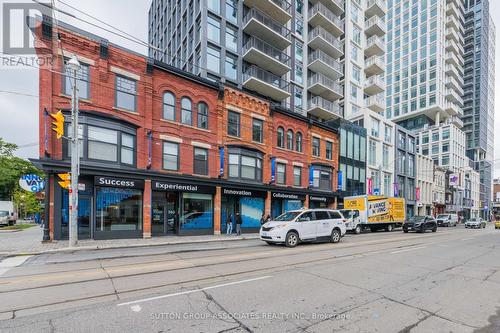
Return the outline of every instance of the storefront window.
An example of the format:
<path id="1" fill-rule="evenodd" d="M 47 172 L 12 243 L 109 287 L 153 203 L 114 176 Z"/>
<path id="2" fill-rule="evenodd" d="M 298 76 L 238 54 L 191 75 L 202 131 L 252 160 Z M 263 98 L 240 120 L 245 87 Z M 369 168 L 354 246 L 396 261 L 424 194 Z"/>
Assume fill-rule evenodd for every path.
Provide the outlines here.
<path id="1" fill-rule="evenodd" d="M 96 187 L 96 231 L 106 232 L 115 231 L 138 231 L 142 230 L 142 192 L 138 190 L 101 187 Z"/>
<path id="2" fill-rule="evenodd" d="M 264 211 L 264 199 L 262 198 L 242 197 L 240 200 L 242 224 L 242 228 L 260 228 L 260 220 L 262 215 Z"/>
<path id="3" fill-rule="evenodd" d="M 212 195 L 208 194 L 184 193 L 182 197 L 182 208 L 180 222 L 180 230 L 193 229 L 209 229 L 213 228 Z"/>

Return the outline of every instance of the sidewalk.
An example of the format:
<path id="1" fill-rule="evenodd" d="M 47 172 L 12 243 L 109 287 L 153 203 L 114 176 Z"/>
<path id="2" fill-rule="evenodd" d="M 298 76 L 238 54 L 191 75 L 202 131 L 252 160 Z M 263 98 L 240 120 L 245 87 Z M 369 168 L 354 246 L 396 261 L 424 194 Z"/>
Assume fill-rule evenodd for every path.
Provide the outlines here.
<path id="1" fill-rule="evenodd" d="M 243 234 L 242 236 L 230 235 L 179 236 L 166 236 L 154 237 L 147 239 L 123 239 L 101 240 L 80 240 L 76 248 L 68 248 L 69 243 L 67 240 L 42 243 L 43 229 L 37 227 L 33 227 L 20 232 L 0 234 L 0 256 L 31 255 L 35 255 L 44 253 L 69 252 L 88 250 L 110 249 L 172 245 L 196 243 L 247 240 L 260 238 L 258 234 Z"/>

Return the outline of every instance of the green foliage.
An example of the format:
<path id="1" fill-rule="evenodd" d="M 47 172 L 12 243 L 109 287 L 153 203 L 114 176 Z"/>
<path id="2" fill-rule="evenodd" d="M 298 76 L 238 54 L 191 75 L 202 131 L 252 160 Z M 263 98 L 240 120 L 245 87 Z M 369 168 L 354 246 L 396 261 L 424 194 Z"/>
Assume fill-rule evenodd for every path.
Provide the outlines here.
<path id="1" fill-rule="evenodd" d="M 18 209 L 18 214 L 21 213 L 23 217 L 37 213 L 42 212 L 42 208 L 39 202 L 34 193 L 30 192 L 20 189 L 16 189 L 13 195 L 13 199 L 14 203 Z"/>
<path id="2" fill-rule="evenodd" d="M 18 183 L 21 176 L 27 174 L 36 174 L 41 176 L 44 174 L 28 161 L 12 155 L 17 148 L 17 145 L 7 142 L 0 138 L 0 199 L 9 200 L 12 198 L 16 190 L 21 190 Z"/>

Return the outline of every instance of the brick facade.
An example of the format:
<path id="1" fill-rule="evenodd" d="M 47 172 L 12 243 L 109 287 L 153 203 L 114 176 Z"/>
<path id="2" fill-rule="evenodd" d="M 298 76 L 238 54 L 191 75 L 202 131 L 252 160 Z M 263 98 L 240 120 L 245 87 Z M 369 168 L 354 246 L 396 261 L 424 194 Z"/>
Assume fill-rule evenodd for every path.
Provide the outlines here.
<path id="1" fill-rule="evenodd" d="M 83 159 L 81 163 L 81 178 L 86 184 L 88 195 L 96 195 L 93 185 L 93 178 L 101 175 L 144 180 L 142 191 L 142 222 L 140 229 L 143 237 L 150 237 L 155 231 L 152 221 L 157 217 L 154 198 L 156 181 L 185 184 L 196 184 L 211 194 L 213 225 L 209 232 L 219 234 L 223 224 L 221 206 L 224 196 L 221 189 L 227 187 L 252 189 L 268 195 L 263 197 L 265 215 L 271 212 L 271 192 L 283 190 L 294 191 L 307 197 L 308 193 L 321 193 L 309 186 L 309 171 L 311 166 L 316 164 L 328 167 L 332 170 L 331 190 L 323 195 L 334 197 L 337 186 L 338 154 L 338 136 L 335 130 L 287 110 L 272 107 L 269 102 L 234 88 L 224 87 L 163 64 L 148 62 L 147 58 L 114 45 L 105 43 L 97 36 L 78 33 L 67 27 L 59 30 L 60 44 L 43 36 L 37 30 L 36 49 L 40 56 L 53 55 L 53 68 L 44 67 L 40 71 L 40 158 L 34 162 L 50 176 L 48 189 L 50 196 L 49 222 L 51 239 L 61 239 L 61 222 L 62 192 L 55 180 L 55 173 L 69 170 L 69 160 L 63 149 L 63 140 L 58 140 L 50 129 L 52 120 L 45 115 L 62 109 L 66 116 L 66 122 L 70 122 L 71 97 L 64 94 L 62 73 L 64 69 L 62 53 L 68 58 L 75 54 L 81 63 L 89 66 L 89 98 L 80 100 L 79 107 L 82 116 L 114 122 L 135 130 L 135 165 L 123 166 L 120 161 L 113 163 Z M 260 182 L 249 184 L 229 178 L 227 149 L 222 176 L 220 172 L 220 149 L 238 147 L 262 154 L 262 178 Z M 136 112 L 116 107 L 115 81 L 118 75 L 136 79 Z M 178 143 L 178 171 L 164 170 L 164 142 Z M 208 175 L 194 175 L 194 150 L 197 146 L 208 151 Z M 286 164 L 286 184 L 272 183 L 271 165 L 273 160 Z M 294 136 L 292 149 L 277 147 L 277 131 L 280 126 L 286 131 L 291 130 Z M 172 93 L 175 97 L 175 120 L 166 120 L 164 116 L 164 93 Z M 239 136 L 228 135 L 228 111 L 239 113 L 240 125 Z M 262 142 L 256 142 L 252 136 L 253 118 L 263 122 Z M 205 103 L 208 108 L 207 118 L 208 128 L 200 128 L 198 113 L 199 103 Z M 191 103 L 191 124 L 182 123 L 182 98 Z M 301 186 L 294 186 L 293 166 L 302 166 Z M 320 138 L 320 157 L 312 156 L 312 136 Z M 188 204 L 181 199 L 183 191 L 178 190 L 179 214 L 183 214 Z M 332 142 L 332 159 L 326 159 L 326 142 Z M 296 136 L 299 132 L 302 136 L 302 151 L 297 151 Z M 103 55 L 103 44 L 107 49 L 107 56 Z M 95 212 L 90 220 L 98 219 Z M 94 206 L 93 210 L 104 209 Z M 305 206 L 309 203 L 306 197 Z"/>

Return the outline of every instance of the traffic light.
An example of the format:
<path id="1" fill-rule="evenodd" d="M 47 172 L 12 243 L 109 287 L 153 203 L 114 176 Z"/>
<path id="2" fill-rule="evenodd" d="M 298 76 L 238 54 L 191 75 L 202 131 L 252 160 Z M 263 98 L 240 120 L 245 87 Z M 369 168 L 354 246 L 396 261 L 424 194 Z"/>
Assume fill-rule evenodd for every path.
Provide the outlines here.
<path id="1" fill-rule="evenodd" d="M 51 129 L 54 131 L 55 131 L 57 139 L 60 139 L 64 134 L 64 117 L 61 111 L 58 111 L 58 112 L 54 114 L 50 114 L 50 116 L 56 121 L 54 121 L 51 123 L 55 126 Z"/>
<path id="2" fill-rule="evenodd" d="M 57 175 L 62 180 L 57 182 L 61 187 L 62 188 L 67 189 L 70 187 L 71 181 L 71 174 L 69 173 L 61 173 Z"/>

